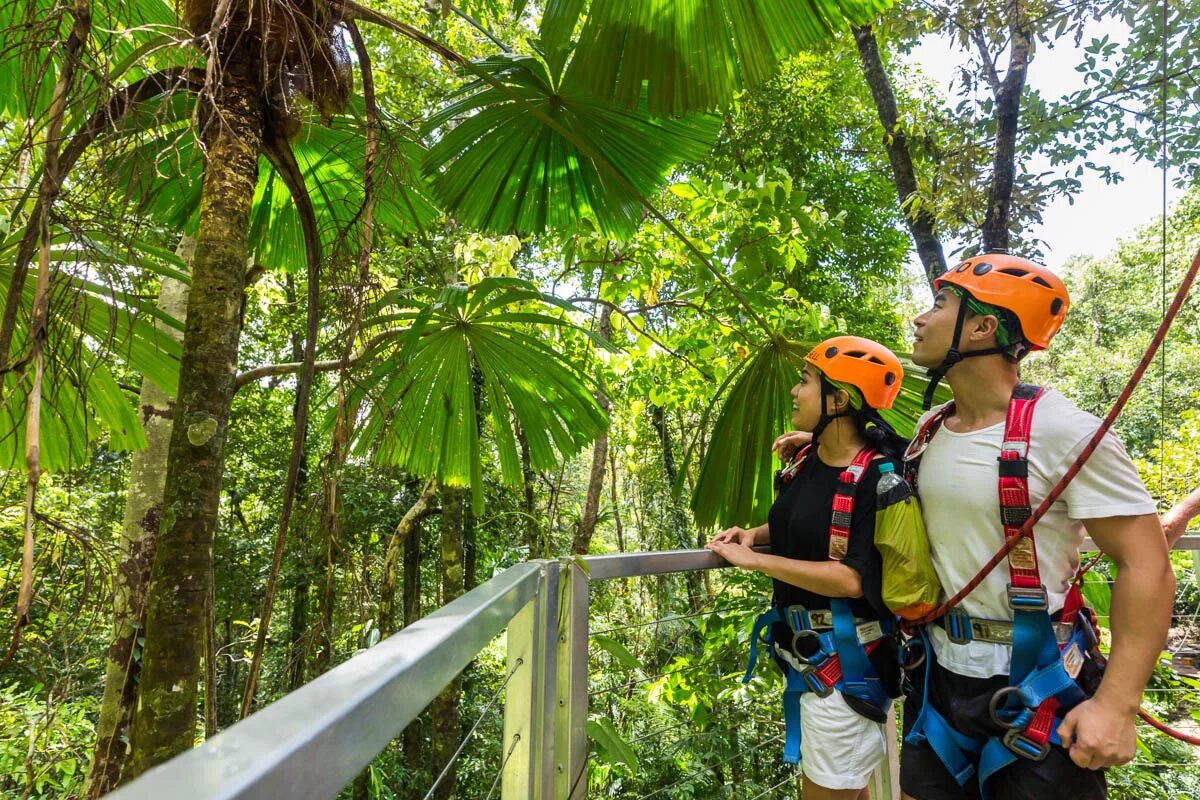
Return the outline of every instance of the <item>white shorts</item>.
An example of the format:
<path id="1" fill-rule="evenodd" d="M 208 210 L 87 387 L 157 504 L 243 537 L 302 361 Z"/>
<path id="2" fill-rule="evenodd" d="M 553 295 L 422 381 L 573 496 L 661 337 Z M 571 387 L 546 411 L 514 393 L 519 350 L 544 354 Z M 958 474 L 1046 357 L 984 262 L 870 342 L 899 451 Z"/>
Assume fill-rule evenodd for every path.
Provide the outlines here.
<path id="1" fill-rule="evenodd" d="M 870 774 L 886 759 L 886 738 L 883 725 L 867 719 L 854 711 L 843 698 L 840 692 L 835 691 L 823 698 L 809 691 L 801 695 L 801 767 L 803 772 L 813 783 L 828 789 L 858 789 L 868 785 Z"/>

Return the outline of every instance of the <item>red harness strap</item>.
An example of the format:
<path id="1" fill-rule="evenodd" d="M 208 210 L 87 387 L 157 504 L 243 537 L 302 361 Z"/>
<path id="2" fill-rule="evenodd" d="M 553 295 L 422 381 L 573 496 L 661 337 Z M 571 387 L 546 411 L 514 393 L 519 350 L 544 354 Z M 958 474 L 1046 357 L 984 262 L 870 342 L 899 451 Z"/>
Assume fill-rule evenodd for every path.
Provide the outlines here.
<path id="1" fill-rule="evenodd" d="M 847 554 L 857 485 L 876 454 L 875 450 L 869 447 L 863 447 L 856 455 L 851 464 L 841 472 L 832 503 L 832 515 L 829 530 L 829 541 L 828 556 L 830 560 L 841 561 Z M 791 464 L 780 473 L 780 479 L 783 484 L 789 483 L 808 460 L 814 447 L 810 444 L 801 449 L 794 458 Z"/>

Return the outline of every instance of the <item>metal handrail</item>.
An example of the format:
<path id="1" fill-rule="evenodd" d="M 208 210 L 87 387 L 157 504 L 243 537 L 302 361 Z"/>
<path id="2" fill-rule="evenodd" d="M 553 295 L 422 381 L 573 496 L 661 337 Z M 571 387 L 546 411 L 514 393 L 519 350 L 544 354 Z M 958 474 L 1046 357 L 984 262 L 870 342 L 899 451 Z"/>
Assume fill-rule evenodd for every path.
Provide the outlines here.
<path id="1" fill-rule="evenodd" d="M 579 800 L 586 792 L 587 746 L 589 589 L 591 582 L 724 568 L 731 565 L 708 550 L 674 550 L 526 562 L 517 565 L 203 743 L 108 795 L 116 800 L 168 799 L 173 800 L 222 800 L 253 797 L 328 798 L 350 783 L 399 732 L 421 713 L 443 689 L 486 645 L 507 628 L 508 687 L 505 703 L 505 742 L 511 742 L 503 769 L 503 798 Z M 873 797 L 885 798 L 896 785 L 895 754 L 873 788 Z M 1181 537 L 1173 550 L 1200 550 L 1200 535 Z M 1096 549 L 1088 538 L 1080 549 Z"/>
<path id="2" fill-rule="evenodd" d="M 410 722 L 424 710 L 441 691 L 536 595 L 547 562 L 530 562 L 517 565 L 217 735 L 106 796 L 115 800 L 148 798 L 178 800 L 222 800 L 236 798 L 314 798 L 335 796 Z"/>

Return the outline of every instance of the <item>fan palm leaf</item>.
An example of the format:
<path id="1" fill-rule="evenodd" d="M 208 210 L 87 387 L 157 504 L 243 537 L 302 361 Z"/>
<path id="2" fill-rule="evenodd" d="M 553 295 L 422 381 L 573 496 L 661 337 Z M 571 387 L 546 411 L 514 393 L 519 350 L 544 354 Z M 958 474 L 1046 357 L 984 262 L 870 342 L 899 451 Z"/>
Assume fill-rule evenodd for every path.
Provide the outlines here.
<path id="1" fill-rule="evenodd" d="M 629 108 L 645 107 L 656 116 L 674 116 L 695 111 L 712 111 L 730 106 L 737 92 L 752 88 L 773 75 L 781 62 L 806 47 L 815 46 L 848 24 L 864 24 L 892 4 L 892 0 L 609 0 L 549 0 L 541 23 L 542 42 L 556 74 L 565 60 L 570 38 L 582 11 L 586 14 L 570 64 L 566 67 L 566 79 L 602 101 Z M 649 90 L 643 100 L 643 85 Z"/>
<path id="2" fill-rule="evenodd" d="M 165 329 L 182 327 L 178 321 L 157 310 L 151 302 L 86 277 L 102 267 L 119 268 L 131 262 L 179 277 L 186 269 L 177 257 L 154 248 L 108 242 L 71 240 L 62 235 L 51 250 L 52 264 L 73 266 L 74 277 L 67 269 L 59 269 L 51 276 L 51 316 L 46 347 L 46 373 L 43 386 L 40 440 L 40 467 L 54 472 L 87 464 L 92 444 L 102 436 L 111 450 L 132 450 L 146 444 L 136 409 L 108 364 L 121 360 L 128 370 L 174 393 L 180 347 Z M 20 365 L 28 346 L 28 326 L 23 324 L 15 329 L 11 351 L 15 368 L 5 374 L 0 416 L 0 469 L 23 469 L 27 399 L 34 377 Z M 11 281 L 19 237 L 14 235 L 0 245 L 0 283 Z M 22 318 L 27 320 L 34 304 L 35 281 L 27 281 L 20 297 Z"/>
<path id="3" fill-rule="evenodd" d="M 437 301 L 420 309 L 394 313 L 387 306 L 403 299 L 397 292 L 383 299 L 379 314 L 367 323 L 370 327 L 405 322 L 404 330 L 380 342 L 369 360 L 374 364 L 355 392 L 370 402 L 366 420 L 358 429 L 352 451 L 423 476 L 435 476 L 446 485 L 471 486 L 477 504 L 482 496 L 483 451 L 479 435 L 490 422 L 501 479 L 512 486 L 523 481 L 516 433 L 518 426 L 527 436 L 531 465 L 536 470 L 547 470 L 576 453 L 607 428 L 607 420 L 585 375 L 539 335 L 542 331 L 576 329 L 566 317 L 547 313 L 554 307 L 570 307 L 519 279 L 488 278 L 473 287 L 449 286 Z"/>
<path id="4" fill-rule="evenodd" d="M 697 114 L 681 120 L 654 119 L 643 108 L 617 109 L 582 90 L 573 78 L 555 86 L 544 62 L 528 56 L 497 56 L 476 64 L 500 85 L 480 79 L 468 85 L 457 99 L 427 122 L 427 132 L 432 134 L 453 120 L 459 121 L 430 148 L 424 162 L 434 192 L 446 210 L 471 227 L 495 233 L 534 233 L 549 228 L 565 228 L 587 219 L 607 235 L 625 239 L 635 231 L 642 217 L 642 198 L 652 195 L 680 161 L 701 159 L 708 153 L 719 131 L 720 118 Z"/>

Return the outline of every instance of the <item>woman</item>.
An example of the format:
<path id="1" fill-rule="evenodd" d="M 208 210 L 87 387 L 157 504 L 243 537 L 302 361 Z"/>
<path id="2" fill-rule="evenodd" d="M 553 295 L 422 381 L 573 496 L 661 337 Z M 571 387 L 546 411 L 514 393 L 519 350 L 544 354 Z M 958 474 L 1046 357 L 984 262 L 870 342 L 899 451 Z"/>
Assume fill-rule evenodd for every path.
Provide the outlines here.
<path id="1" fill-rule="evenodd" d="M 807 355 L 799 383 L 790 391 L 793 399 L 792 426 L 812 433 L 812 444 L 798 452 L 778 477 L 776 498 L 767 523 L 751 529 L 731 528 L 716 535 L 707 546 L 732 564 L 767 574 L 775 581 L 772 608 L 755 623 L 755 635 L 769 623 L 772 654 L 788 676 L 783 705 L 789 730 L 784 759 L 804 763 L 804 800 L 866 800 L 869 775 L 887 755 L 883 724 L 891 698 L 898 694 L 899 672 L 896 659 L 894 617 L 881 600 L 881 560 L 873 542 L 877 484 L 882 470 L 898 470 L 906 442 L 877 413 L 891 407 L 900 389 L 903 372 L 898 357 L 880 344 L 860 337 L 840 336 L 823 342 Z M 758 553 L 753 546 L 770 544 L 770 553 Z"/>

